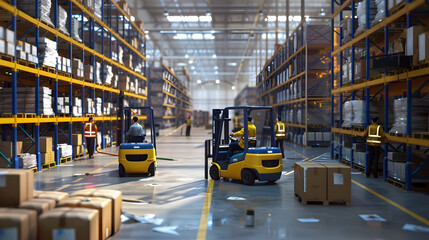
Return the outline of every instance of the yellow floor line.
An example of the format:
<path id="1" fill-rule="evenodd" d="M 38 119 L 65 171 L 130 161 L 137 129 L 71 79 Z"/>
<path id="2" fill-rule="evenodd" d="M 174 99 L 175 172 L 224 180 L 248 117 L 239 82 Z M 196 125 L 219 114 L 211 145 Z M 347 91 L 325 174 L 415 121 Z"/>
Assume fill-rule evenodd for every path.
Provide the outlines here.
<path id="1" fill-rule="evenodd" d="M 352 180 L 353 183 L 365 190 L 380 198 L 385 201 L 414 218 L 428 226 L 429 226 L 429 220 L 411 211 L 397 203 L 378 193 L 359 183 L 354 180 Z"/>
<path id="2" fill-rule="evenodd" d="M 60 191 L 70 186 L 70 184 L 65 184 L 67 185 L 63 185 L 63 186 L 56 189 L 56 191 Z"/>
<path id="3" fill-rule="evenodd" d="M 104 167 L 106 167 L 112 165 L 114 163 L 118 162 L 118 160 L 115 160 L 103 166 Z"/>
<path id="4" fill-rule="evenodd" d="M 286 145 L 284 145 L 285 147 L 294 152 L 302 157 L 307 158 L 307 157 L 300 153 L 291 148 Z"/>
<path id="5" fill-rule="evenodd" d="M 322 154 L 318 156 L 308 159 L 304 160 L 304 162 L 307 161 L 312 161 L 323 156 L 327 154 L 328 153 L 323 153 L 325 154 Z"/>
<path id="6" fill-rule="evenodd" d="M 294 170 L 291 171 L 283 174 L 284 176 L 292 174 L 294 171 Z"/>
<path id="7" fill-rule="evenodd" d="M 177 128 L 176 129 L 172 131 L 160 138 L 159 139 L 158 141 L 161 141 L 166 138 L 166 137 L 171 135 L 176 132 L 184 126 L 184 124 L 183 124 Z"/>
<path id="8" fill-rule="evenodd" d="M 205 200 L 202 213 L 201 216 L 199 228 L 197 236 L 197 240 L 206 240 L 207 230 L 208 219 L 209 215 L 211 202 L 213 190 L 214 181 L 211 179 L 210 178 L 209 182 L 205 198 Z"/>
<path id="9" fill-rule="evenodd" d="M 79 182 L 79 181 L 83 180 L 83 178 L 79 178 L 75 180 L 74 179 L 73 183 Z"/>

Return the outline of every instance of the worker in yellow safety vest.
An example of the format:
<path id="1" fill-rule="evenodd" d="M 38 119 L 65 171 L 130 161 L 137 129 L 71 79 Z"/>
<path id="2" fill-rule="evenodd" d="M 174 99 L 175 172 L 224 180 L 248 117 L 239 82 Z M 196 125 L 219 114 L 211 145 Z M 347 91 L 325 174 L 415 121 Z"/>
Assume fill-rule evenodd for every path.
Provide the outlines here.
<path id="1" fill-rule="evenodd" d="M 281 121 L 281 117 L 279 115 L 276 120 L 275 129 L 275 134 L 276 144 L 280 149 L 282 154 L 282 158 L 284 158 L 284 149 L 283 140 L 284 140 L 286 136 L 286 132 L 284 123 Z"/>
<path id="2" fill-rule="evenodd" d="M 192 124 L 191 121 L 190 115 L 188 113 L 187 117 L 186 126 L 186 136 L 190 136 L 190 132 Z"/>
<path id="3" fill-rule="evenodd" d="M 237 143 L 237 141 L 229 143 L 228 154 L 228 160 L 229 158 L 230 160 L 234 153 L 234 151 L 243 151 L 244 149 L 244 128 L 242 128 L 242 129 L 236 132 L 234 132 L 230 133 L 230 136 L 238 137 L 242 137 L 241 138 Z M 256 127 L 252 122 L 252 117 L 248 115 L 248 138 L 249 142 L 253 140 L 254 142 L 256 139 Z"/>
<path id="4" fill-rule="evenodd" d="M 93 156 L 95 148 L 95 143 L 97 132 L 97 127 L 95 123 L 94 122 L 92 117 L 90 117 L 88 123 L 85 124 L 85 128 L 84 128 L 86 143 L 87 146 L 86 147 L 88 151 L 89 158 L 93 158 Z"/>
<path id="5" fill-rule="evenodd" d="M 382 142 L 386 139 L 384 131 L 382 126 L 378 125 L 377 120 L 378 122 L 378 117 L 373 117 L 372 120 L 372 124 L 368 126 L 364 133 L 364 135 L 366 138 L 367 143 L 369 152 L 369 160 L 368 165 L 366 168 L 366 176 L 369 177 L 371 173 L 372 170 L 374 178 L 377 178 L 378 163 L 380 154 L 380 147 Z"/>
<path id="6" fill-rule="evenodd" d="M 233 130 L 231 131 L 235 132 L 239 131 L 242 127 L 241 122 L 241 117 L 240 117 L 238 112 L 236 112 L 234 117 L 233 118 Z"/>

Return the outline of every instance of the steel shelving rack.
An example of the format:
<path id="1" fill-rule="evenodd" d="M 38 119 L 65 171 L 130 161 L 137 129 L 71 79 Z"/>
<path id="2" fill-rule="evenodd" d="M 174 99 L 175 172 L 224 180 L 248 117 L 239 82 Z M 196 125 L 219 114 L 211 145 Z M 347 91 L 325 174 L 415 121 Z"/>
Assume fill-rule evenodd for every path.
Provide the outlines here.
<path id="1" fill-rule="evenodd" d="M 259 105 L 265 105 L 274 107 L 277 115 L 282 116 L 282 119 L 288 129 L 289 135 L 289 140 L 302 145 L 311 146 L 317 145 L 324 140 L 317 142 L 313 138 L 316 132 L 325 133 L 329 133 L 329 95 L 330 83 L 329 79 L 330 27 L 327 25 L 312 25 L 304 18 L 297 27 L 286 40 L 275 52 L 271 59 L 270 58 L 256 79 L 257 97 Z M 330 142 L 327 138 L 326 145 Z M 309 139 L 309 131 L 312 135 Z"/>
<path id="2" fill-rule="evenodd" d="M 120 75 L 126 74 L 141 82 L 141 86 L 145 87 L 147 80 L 146 75 L 146 37 L 144 31 L 132 17 L 126 12 L 113 0 L 101 0 L 101 16 L 97 17 L 92 9 L 86 7 L 85 0 L 52 0 L 53 25 L 41 21 L 39 14 L 39 0 L 34 1 L 34 14 L 22 12 L 17 6 L 17 0 L 7 1 L 0 0 L 0 9 L 2 13 L 1 24 L 14 31 L 14 42 L 27 36 L 35 38 L 35 46 L 39 48 L 39 40 L 41 36 L 46 37 L 56 42 L 59 55 L 71 59 L 81 59 L 86 67 L 90 65 L 94 67 L 96 61 L 101 63 L 101 84 L 94 83 L 89 80 L 59 71 L 58 66 L 54 68 L 47 68 L 38 64 L 34 66 L 17 61 L 15 44 L 15 55 L 12 60 L 1 57 L 0 66 L 4 72 L 11 72 L 10 76 L 3 76 L 1 80 L 12 89 L 12 112 L 10 117 L 0 118 L 4 141 L 7 135 L 11 135 L 12 147 L 12 159 L 4 159 L 14 168 L 18 168 L 17 153 L 18 129 L 22 130 L 24 136 L 28 137 L 34 145 L 37 159 L 37 172 L 42 170 L 39 146 L 40 137 L 53 128 L 53 145 L 56 165 L 60 165 L 58 142 L 60 136 L 66 137 L 68 144 L 72 145 L 72 135 L 75 130 L 80 131 L 84 140 L 84 123 L 90 115 L 86 114 L 85 107 L 85 98 L 90 98 L 94 100 L 96 96 L 102 98 L 102 107 L 106 101 L 118 104 L 119 95 L 123 95 L 130 105 L 140 106 L 145 105 L 147 94 L 142 95 L 122 90 L 106 84 L 104 77 L 104 65 L 109 64 L 112 68 L 114 73 Z M 17 88 L 18 84 L 35 87 L 35 118 L 19 117 L 17 110 Z M 80 36 L 81 42 L 60 31 L 58 27 L 58 6 L 64 7 L 68 15 L 68 32 L 71 33 L 72 17 L 78 19 L 80 27 Z M 53 91 L 53 107 L 55 114 L 49 117 L 40 114 L 39 107 L 39 90 L 42 85 L 50 87 Z M 113 146 L 114 125 L 118 118 L 114 113 L 110 116 L 94 116 L 94 120 L 99 122 L 98 126 L 102 136 L 100 147 L 105 149 L 106 145 L 103 135 L 110 132 L 111 140 Z M 73 116 L 73 114 L 66 115 L 58 113 L 58 100 L 59 94 L 69 97 L 69 113 L 73 113 L 72 102 L 73 97 L 81 97 L 82 105 L 82 117 Z M 119 46 L 123 49 L 125 54 L 133 55 L 133 63 L 130 67 L 120 63 L 117 58 L 113 59 L 112 52 L 119 52 Z M 137 44 L 133 46 L 129 43 L 132 38 L 137 38 Z M 143 66 L 142 71 L 136 71 L 136 66 L 140 62 Z M 96 72 L 94 68 L 93 79 L 95 79 Z M 26 130 L 31 127 L 31 132 Z"/>
<path id="3" fill-rule="evenodd" d="M 171 126 L 166 127 L 179 126 L 186 122 L 187 115 L 193 113 L 191 99 L 189 94 L 189 90 L 187 87 L 177 76 L 171 69 L 163 64 L 160 68 L 150 68 L 149 92 L 150 96 L 148 104 L 154 108 L 155 121 L 160 124 L 162 128 L 166 126 L 165 122 L 170 122 Z"/>
<path id="4" fill-rule="evenodd" d="M 240 91 L 234 100 L 235 107 L 236 106 L 246 106 L 244 105 L 251 106 L 256 106 L 257 104 L 257 99 L 256 101 L 257 96 L 256 91 L 256 87 L 251 87 L 247 85 Z"/>
<path id="5" fill-rule="evenodd" d="M 355 24 L 351 24 L 352 35 L 349 41 L 343 43 L 344 31 L 343 26 L 338 24 L 347 17 L 357 19 L 356 5 L 358 1 L 349 0 L 339 1 L 332 0 L 331 5 L 331 23 L 332 31 L 331 35 L 333 40 L 331 44 L 331 59 L 333 63 L 331 67 L 332 76 L 331 81 L 331 103 L 333 107 L 331 111 L 331 119 L 332 139 L 337 139 L 331 143 L 331 157 L 338 156 L 339 160 L 345 155 L 342 143 L 344 137 L 351 137 L 351 144 L 358 137 L 363 137 L 363 128 L 354 127 L 346 129 L 342 127 L 343 117 L 343 106 L 346 100 L 362 99 L 366 105 L 365 118 L 365 127 L 370 124 L 371 103 L 377 100 L 384 104 L 383 115 L 383 128 L 387 131 L 391 125 L 389 107 L 392 103 L 392 97 L 407 97 L 406 134 L 402 136 L 387 135 L 389 142 L 384 144 L 383 176 L 385 181 L 392 181 L 391 176 L 388 176 L 388 153 L 389 149 L 396 151 L 401 148 L 406 148 L 405 178 L 402 184 L 406 190 L 411 190 L 413 181 L 428 181 L 427 176 L 417 177 L 416 174 L 423 169 L 426 163 L 412 170 L 413 161 L 412 156 L 413 147 L 420 148 L 429 148 L 429 140 L 415 137 L 412 131 L 411 120 L 413 116 L 412 107 L 412 100 L 418 95 L 429 92 L 428 86 L 429 66 L 425 65 L 415 66 L 408 70 L 394 73 L 389 72 L 386 66 L 386 72 L 376 75 L 371 75 L 371 55 L 377 53 L 387 59 L 390 45 L 394 40 L 406 38 L 407 28 L 420 23 L 420 17 L 426 17 L 429 9 L 427 0 L 410 0 L 403 2 L 389 10 L 388 5 L 390 1 L 384 0 L 386 16 L 378 22 L 371 25 L 370 18 L 370 0 L 364 0 L 366 8 L 365 29 L 359 34 L 355 34 Z M 357 48 L 363 49 L 363 58 L 365 77 L 359 81 L 356 80 L 355 68 L 357 61 L 355 54 Z M 344 64 L 346 55 L 351 56 L 351 83 L 347 85 L 343 83 Z M 353 167 L 364 168 L 367 173 L 368 153 L 365 153 L 365 162 L 360 166 L 354 162 L 354 153 L 351 149 L 348 163 Z M 391 143 L 400 145 L 394 147 Z"/>

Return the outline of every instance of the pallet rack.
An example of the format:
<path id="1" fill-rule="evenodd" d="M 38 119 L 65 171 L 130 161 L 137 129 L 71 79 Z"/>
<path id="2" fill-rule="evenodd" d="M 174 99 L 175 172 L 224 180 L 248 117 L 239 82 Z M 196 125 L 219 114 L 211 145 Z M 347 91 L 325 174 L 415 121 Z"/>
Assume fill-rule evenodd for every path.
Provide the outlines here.
<path id="1" fill-rule="evenodd" d="M 423 138 L 412 131 L 412 120 L 414 116 L 412 110 L 412 103 L 417 97 L 429 93 L 427 78 L 429 74 L 429 68 L 427 64 L 414 65 L 409 69 L 403 69 L 393 72 L 386 66 L 385 71 L 377 74 L 372 73 L 373 68 L 370 64 L 375 55 L 382 56 L 387 60 L 392 54 L 391 44 L 395 41 L 407 38 L 407 29 L 414 25 L 420 25 L 422 17 L 426 17 L 429 9 L 427 0 L 419 0 L 400 2 L 384 0 L 384 9 L 380 9 L 386 14 L 380 21 L 371 23 L 370 10 L 373 3 L 369 0 L 364 0 L 361 4 L 365 4 L 364 21 L 365 27 L 363 31 L 356 34 L 356 25 L 350 20 L 363 16 L 357 14 L 356 9 L 357 1 L 349 0 L 337 2 L 333 0 L 331 6 L 331 13 L 332 39 L 336 39 L 331 44 L 332 51 L 331 56 L 332 65 L 331 92 L 331 103 L 333 107 L 331 113 L 331 124 L 332 134 L 331 157 L 338 156 L 339 160 L 344 156 L 348 159 L 347 163 L 367 171 L 368 155 L 366 150 L 363 163 L 357 164 L 355 159 L 356 155 L 353 149 L 344 149 L 343 142 L 344 138 L 349 138 L 352 144 L 362 136 L 364 128 L 370 124 L 370 116 L 372 107 L 375 101 L 382 104 L 383 111 L 379 111 L 385 129 L 389 130 L 392 124 L 389 108 L 392 104 L 392 99 L 399 97 L 407 97 L 406 104 L 406 134 L 400 135 L 388 135 L 388 142 L 384 144 L 383 176 L 386 181 L 395 180 L 388 174 L 388 154 L 389 150 L 397 151 L 402 148 L 406 148 L 406 163 L 401 164 L 406 176 L 399 183 L 407 190 L 411 190 L 413 182 L 429 180 L 427 176 L 416 176 L 422 170 L 428 161 L 412 169 L 413 162 L 412 153 L 414 149 L 429 148 L 429 140 Z M 348 100 L 362 99 L 365 105 L 365 123 L 363 127 L 342 128 L 343 120 L 343 104 Z M 343 76 L 346 71 L 343 67 L 346 57 L 350 57 L 350 84 L 343 83 Z M 356 77 L 357 64 L 361 64 L 363 76 L 359 81 Z M 350 40 L 345 40 L 345 29 L 352 32 Z M 347 19 L 352 22 L 349 26 L 339 25 Z M 359 63 L 356 54 L 360 50 L 362 54 L 362 59 Z M 397 6 L 388 6 L 393 3 Z M 342 153 L 347 150 L 347 154 Z"/>
<path id="2" fill-rule="evenodd" d="M 192 113 L 192 107 L 191 98 L 188 93 L 189 90 L 186 86 L 171 69 L 164 65 L 162 67 L 150 69 L 149 93 L 150 98 L 149 99 L 148 104 L 154 108 L 154 114 L 155 122 L 160 123 L 160 127 L 162 128 L 178 126 L 186 122 L 187 115 Z"/>
<path id="3" fill-rule="evenodd" d="M 112 65 L 113 73 L 119 75 L 128 75 L 131 79 L 139 81 L 144 89 L 147 81 L 145 76 L 146 70 L 146 37 L 141 22 L 133 21 L 131 16 L 113 0 L 101 0 L 101 10 L 100 14 L 95 14 L 93 9 L 89 8 L 84 0 L 52 0 L 52 24 L 41 21 L 39 9 L 40 4 L 39 0 L 34 0 L 34 13 L 28 13 L 17 7 L 18 0 L 7 1 L 0 0 L 1 25 L 14 31 L 14 43 L 27 37 L 33 37 L 40 55 L 39 42 L 41 36 L 45 37 L 56 42 L 59 55 L 71 59 L 80 59 L 86 69 L 90 65 L 95 68 L 97 60 L 101 65 L 101 83 L 94 83 L 89 79 L 81 78 L 59 70 L 58 65 L 54 68 L 17 60 L 15 44 L 15 53 L 13 57 L 0 59 L 0 66 L 3 72 L 9 72 L 11 76 L 2 76 L 3 85 L 12 88 L 12 111 L 9 116 L 0 118 L 0 122 L 3 132 L 3 141 L 10 134 L 12 145 L 12 159 L 4 159 L 14 168 L 18 168 L 17 153 L 18 129 L 22 131 L 23 135 L 34 143 L 37 162 L 37 171 L 41 171 L 40 146 L 40 137 L 53 128 L 53 147 L 55 154 L 55 162 L 57 166 L 63 161 L 59 158 L 58 141 L 62 135 L 66 138 L 68 144 L 72 145 L 72 135 L 75 130 L 80 131 L 84 140 L 84 123 L 92 114 L 87 114 L 85 107 L 85 99 L 100 97 L 102 101 L 102 107 L 107 102 L 118 104 L 119 94 L 124 95 L 130 106 L 143 106 L 147 98 L 147 94 L 138 94 L 113 87 L 105 83 L 104 65 Z M 28 118 L 17 112 L 17 85 L 35 87 L 35 104 L 34 117 Z M 118 117 L 113 114 L 108 116 L 95 116 L 93 120 L 100 122 L 98 126 L 102 136 L 100 144 L 101 149 L 106 147 L 104 134 L 109 133 L 111 141 L 110 147 L 114 144 L 113 137 L 115 133 L 113 126 Z M 39 110 L 39 90 L 42 86 L 46 86 L 53 90 L 53 102 L 54 116 L 43 116 Z M 69 97 L 68 113 L 73 113 L 72 98 L 77 96 L 81 97 L 82 109 L 81 117 L 58 113 L 58 98 L 60 94 Z M 80 41 L 73 38 L 59 29 L 58 22 L 60 5 L 67 13 L 68 33 L 72 32 L 72 17 L 78 20 Z M 132 55 L 132 64 L 125 66 L 118 57 L 114 58 L 112 52 L 118 53 L 121 46 L 125 54 Z M 97 73 L 95 69 L 92 74 L 94 80 Z M 143 64 L 141 69 L 135 68 L 139 64 Z M 132 39 L 135 44 L 131 45 Z"/>
<path id="4" fill-rule="evenodd" d="M 328 138 L 327 132 L 329 132 L 329 63 L 330 41 L 329 34 L 330 30 L 329 26 L 309 24 L 304 18 L 297 27 L 286 40 L 276 51 L 272 58 L 268 60 L 266 64 L 256 79 L 257 97 L 260 105 L 265 105 L 274 107 L 276 112 L 282 119 L 288 129 L 289 135 L 289 140 L 302 145 L 309 146 L 329 145 L 330 138 L 323 141 L 323 137 Z"/>
<path id="5" fill-rule="evenodd" d="M 251 87 L 247 85 L 246 85 L 235 98 L 234 101 L 235 106 L 256 106 L 257 104 L 257 100 L 256 87 Z"/>

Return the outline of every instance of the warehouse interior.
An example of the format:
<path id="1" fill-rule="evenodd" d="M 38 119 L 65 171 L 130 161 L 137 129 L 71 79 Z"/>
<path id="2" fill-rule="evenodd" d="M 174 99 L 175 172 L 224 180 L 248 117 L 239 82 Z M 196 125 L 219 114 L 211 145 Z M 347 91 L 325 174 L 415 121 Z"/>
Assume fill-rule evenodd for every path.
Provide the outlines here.
<path id="1" fill-rule="evenodd" d="M 429 0 L 233 0 L 0 0 L 0 240 L 177 239 L 429 239 L 429 58 Z"/>

